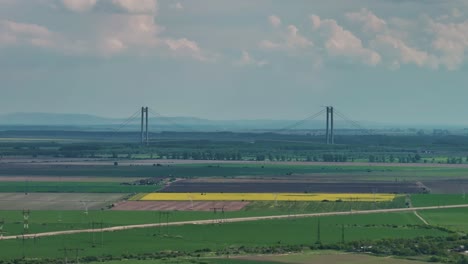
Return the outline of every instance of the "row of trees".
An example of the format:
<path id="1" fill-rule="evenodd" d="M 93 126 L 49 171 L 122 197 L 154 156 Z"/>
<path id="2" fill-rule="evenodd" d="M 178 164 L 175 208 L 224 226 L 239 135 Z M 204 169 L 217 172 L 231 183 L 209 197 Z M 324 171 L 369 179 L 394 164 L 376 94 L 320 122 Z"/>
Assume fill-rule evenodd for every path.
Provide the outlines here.
<path id="1" fill-rule="evenodd" d="M 384 163 L 388 162 L 392 163 L 396 162 L 401 163 L 417 163 L 421 161 L 422 157 L 418 154 L 412 155 L 410 154 L 406 156 L 400 156 L 396 157 L 393 155 L 388 156 L 388 157 L 384 155 L 369 155 L 368 160 L 370 162 L 380 162 Z"/>

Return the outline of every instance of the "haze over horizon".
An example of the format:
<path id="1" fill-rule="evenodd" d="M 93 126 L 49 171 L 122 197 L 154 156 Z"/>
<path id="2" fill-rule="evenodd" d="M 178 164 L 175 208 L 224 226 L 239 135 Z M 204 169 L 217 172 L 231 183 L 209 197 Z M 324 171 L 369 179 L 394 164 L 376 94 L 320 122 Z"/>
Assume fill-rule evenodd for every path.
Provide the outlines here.
<path id="1" fill-rule="evenodd" d="M 468 90 L 464 87 L 468 81 L 465 51 L 468 47 L 468 3 L 462 0 L 444 1 L 422 1 L 402 0 L 380 1 L 365 0 L 347 1 L 234 1 L 140 0 L 136 2 L 121 0 L 0 0 L 0 114 L 19 112 L 76 113 L 115 118 L 126 118 L 142 106 L 148 106 L 165 116 L 185 116 L 219 120 L 267 119 L 284 120 L 299 120 L 321 110 L 323 105 L 333 105 L 354 120 L 402 124 L 439 124 L 468 125 L 466 120 Z"/>

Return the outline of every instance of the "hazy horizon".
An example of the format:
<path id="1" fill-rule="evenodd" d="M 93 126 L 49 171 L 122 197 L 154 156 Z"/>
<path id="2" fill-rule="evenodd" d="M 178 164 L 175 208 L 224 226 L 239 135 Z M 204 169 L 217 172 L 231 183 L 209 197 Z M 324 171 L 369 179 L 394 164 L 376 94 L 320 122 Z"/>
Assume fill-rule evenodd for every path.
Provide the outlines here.
<path id="1" fill-rule="evenodd" d="M 0 81 L 1 85 L 0 114 L 20 112 L 77 113 L 114 118 L 126 118 L 144 104 L 166 116 L 182 116 L 216 120 L 300 120 L 321 110 L 323 105 L 332 105 L 354 120 L 396 124 L 441 124 L 463 126 L 468 124 L 464 117 L 468 110 L 466 85 L 468 81 L 465 51 L 468 47 L 468 4 L 464 1 L 407 1 L 403 0 L 383 1 L 362 0 L 350 1 L 227 1 L 145 0 L 143 4 L 130 1 L 93 0 L 89 1 L 59 0 L 30 1 L 22 0 L 0 0 Z"/>

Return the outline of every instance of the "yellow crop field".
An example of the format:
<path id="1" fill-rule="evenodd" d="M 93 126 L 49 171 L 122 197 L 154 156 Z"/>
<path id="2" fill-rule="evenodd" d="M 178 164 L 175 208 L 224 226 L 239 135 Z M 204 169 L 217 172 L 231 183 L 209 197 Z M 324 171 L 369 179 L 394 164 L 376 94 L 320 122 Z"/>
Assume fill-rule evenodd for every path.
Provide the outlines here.
<path id="1" fill-rule="evenodd" d="M 310 194 L 306 193 L 151 193 L 138 197 L 140 201 L 324 201 L 322 200 L 335 201 L 339 200 L 344 201 L 375 201 L 379 202 L 386 201 L 390 201 L 394 199 L 396 195 L 392 194 L 381 194 L 363 193 L 359 194 L 353 193 L 312 193 Z"/>

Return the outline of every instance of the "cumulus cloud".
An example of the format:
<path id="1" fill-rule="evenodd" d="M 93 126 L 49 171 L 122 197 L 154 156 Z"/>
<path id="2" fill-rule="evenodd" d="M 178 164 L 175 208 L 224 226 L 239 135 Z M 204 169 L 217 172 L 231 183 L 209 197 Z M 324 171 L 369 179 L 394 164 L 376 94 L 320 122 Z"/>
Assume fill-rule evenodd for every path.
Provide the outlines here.
<path id="1" fill-rule="evenodd" d="M 158 7 L 157 2 L 156 0 L 112 0 L 112 3 L 116 6 L 127 12 L 132 13 L 144 13 L 148 14 L 156 13 Z"/>
<path id="2" fill-rule="evenodd" d="M 464 60 L 464 55 L 465 51 L 468 47 L 468 20 L 461 23 L 443 23 L 431 21 L 429 27 L 431 31 L 434 35 L 434 39 L 432 42 L 432 46 L 440 55 L 440 62 L 450 70 L 454 70 L 460 67 Z"/>
<path id="3" fill-rule="evenodd" d="M 351 32 L 340 26 L 335 20 L 327 19 L 322 20 L 319 16 L 314 15 L 310 17 L 314 29 L 322 31 L 325 37 L 325 41 L 324 45 L 329 55 L 340 57 L 338 56 L 353 58 L 357 59 L 369 65 L 376 65 L 381 62 L 381 58 L 380 54 L 373 50 L 364 47 L 362 41 Z"/>
<path id="4" fill-rule="evenodd" d="M 413 64 L 420 67 L 425 67 L 434 69 L 438 68 L 440 62 L 438 57 L 430 52 L 413 47 L 408 43 L 415 31 L 420 32 L 427 24 L 427 19 L 418 18 L 411 20 L 393 17 L 389 23 L 373 14 L 369 9 L 361 9 L 359 12 L 347 13 L 345 17 L 354 22 L 363 24 L 363 31 L 367 33 L 371 33 L 372 37 L 370 44 L 372 48 L 380 53 L 390 66 L 393 69 L 399 68 L 401 64 Z"/>
<path id="5" fill-rule="evenodd" d="M 438 66 L 437 58 L 427 53 L 408 46 L 407 44 L 400 39 L 389 35 L 378 35 L 372 42 L 372 46 L 377 49 L 382 50 L 384 54 L 392 60 L 392 68 L 400 67 L 399 66 L 401 63 L 406 64 L 414 64 L 418 66 L 423 67 L 437 68 Z"/>
<path id="6" fill-rule="evenodd" d="M 354 22 L 358 22 L 363 24 L 363 27 L 364 31 L 376 32 L 380 32 L 386 29 L 387 24 L 386 23 L 383 19 L 381 19 L 372 13 L 372 12 L 365 8 L 364 8 L 357 12 L 351 12 L 346 14 L 346 17 L 350 20 Z"/>
<path id="7" fill-rule="evenodd" d="M 279 27 L 281 24 L 281 20 L 278 16 L 274 15 L 270 15 L 268 19 L 270 24 L 274 27 Z"/>
<path id="8" fill-rule="evenodd" d="M 201 61 L 212 61 L 214 58 L 214 56 L 205 54 L 196 42 L 189 40 L 185 38 L 176 39 L 166 38 L 164 41 L 165 45 L 171 50 L 173 55 L 180 56 L 188 56 Z"/>
<path id="9" fill-rule="evenodd" d="M 96 5 L 97 1 L 98 0 L 62 0 L 63 5 L 68 9 L 75 12 L 85 12 L 90 10 Z"/>
<path id="10" fill-rule="evenodd" d="M 124 43 L 120 40 L 119 39 L 110 37 L 111 38 L 105 38 L 100 41 L 99 40 L 98 47 L 102 55 L 108 56 L 122 52 L 126 47 Z"/>
<path id="11" fill-rule="evenodd" d="M 246 51 L 242 51 L 242 55 L 240 59 L 234 63 L 235 65 L 244 66 L 252 65 L 256 66 L 261 67 L 268 64 L 269 63 L 265 60 L 259 60 L 255 59 Z"/>
<path id="12" fill-rule="evenodd" d="M 45 49 L 58 51 L 67 54 L 75 54 L 83 51 L 83 43 L 75 40 L 66 38 L 61 33 L 54 32 L 43 26 L 29 23 L 21 23 L 9 20 L 0 20 L 0 47 L 11 46 L 30 46 Z"/>
<path id="13" fill-rule="evenodd" d="M 304 36 L 299 33 L 299 29 L 294 25 L 289 25 L 286 29 L 286 31 L 278 31 L 278 41 L 265 40 L 259 41 L 258 45 L 261 49 L 270 50 L 288 50 L 303 49 L 308 47 L 313 46 L 313 42 Z M 279 23 L 275 24 L 279 27 L 282 24 L 274 19 L 273 20 Z M 270 21 L 271 23 L 271 16 Z"/>
<path id="14" fill-rule="evenodd" d="M 266 40 L 261 40 L 258 45 L 261 49 L 270 50 L 280 49 L 281 48 L 281 44 L 273 42 L 274 41 Z"/>
<path id="15" fill-rule="evenodd" d="M 63 9 L 57 8 L 55 4 L 60 3 L 65 9 L 81 14 L 77 17 L 84 19 L 92 19 L 93 23 L 83 23 L 80 32 L 53 32 L 43 26 L 6 20 L 0 20 L 0 46 L 22 45 L 48 49 L 72 55 L 91 55 L 108 57 L 124 53 L 136 55 L 170 56 L 177 57 L 188 57 L 202 61 L 213 61 L 216 56 L 200 47 L 197 42 L 182 36 L 175 38 L 165 34 L 167 30 L 156 22 L 158 7 L 156 0 L 41 0 L 40 4 L 48 5 L 58 11 Z M 175 8 L 183 8 L 182 4 L 176 3 Z M 99 13 L 84 13 L 91 10 L 99 11 Z"/>
<path id="16" fill-rule="evenodd" d="M 99 35 L 103 37 L 100 46 L 101 51 L 105 54 L 114 54 L 129 50 L 127 51 L 135 50 L 141 53 L 147 53 L 155 49 L 164 50 L 175 56 L 187 56 L 195 59 L 204 61 L 208 59 L 204 52 L 195 41 L 184 38 L 175 39 L 162 36 L 161 34 L 165 29 L 157 24 L 153 15 L 135 15 L 115 14 L 103 19 L 98 28 Z"/>
<path id="17" fill-rule="evenodd" d="M 299 31 L 297 27 L 293 25 L 289 25 L 287 29 L 288 31 L 287 38 L 287 46 L 291 48 L 299 47 L 300 48 L 304 48 L 308 46 L 312 46 L 313 44 L 314 43 L 303 36 L 299 34 Z"/>
<path id="18" fill-rule="evenodd" d="M 0 20 L 0 43 L 3 43 L 5 45 L 20 44 L 24 44 L 28 43 L 34 45 L 42 45 L 42 46 L 46 43 L 51 43 L 51 39 L 54 34 L 46 28 L 35 24 L 22 23 L 18 23 L 13 21 L 7 20 Z"/>
<path id="19" fill-rule="evenodd" d="M 167 55 L 179 57 L 190 57 L 197 60 L 204 61 L 208 61 L 212 59 L 211 55 L 207 52 L 200 48 L 197 42 L 184 38 L 172 38 L 162 35 L 164 28 L 158 25 L 155 21 L 154 15 L 136 14 L 105 14 L 95 17 L 96 23 L 94 23 L 92 28 L 87 28 L 87 34 L 80 36 L 66 32 L 60 33 L 52 32 L 46 27 L 34 24 L 22 23 L 6 20 L 0 21 L 0 46 L 25 45 L 46 48 L 60 52 L 77 55 L 86 54 L 94 54 L 100 56 L 111 56 L 125 52 L 136 54 L 154 54 Z"/>

